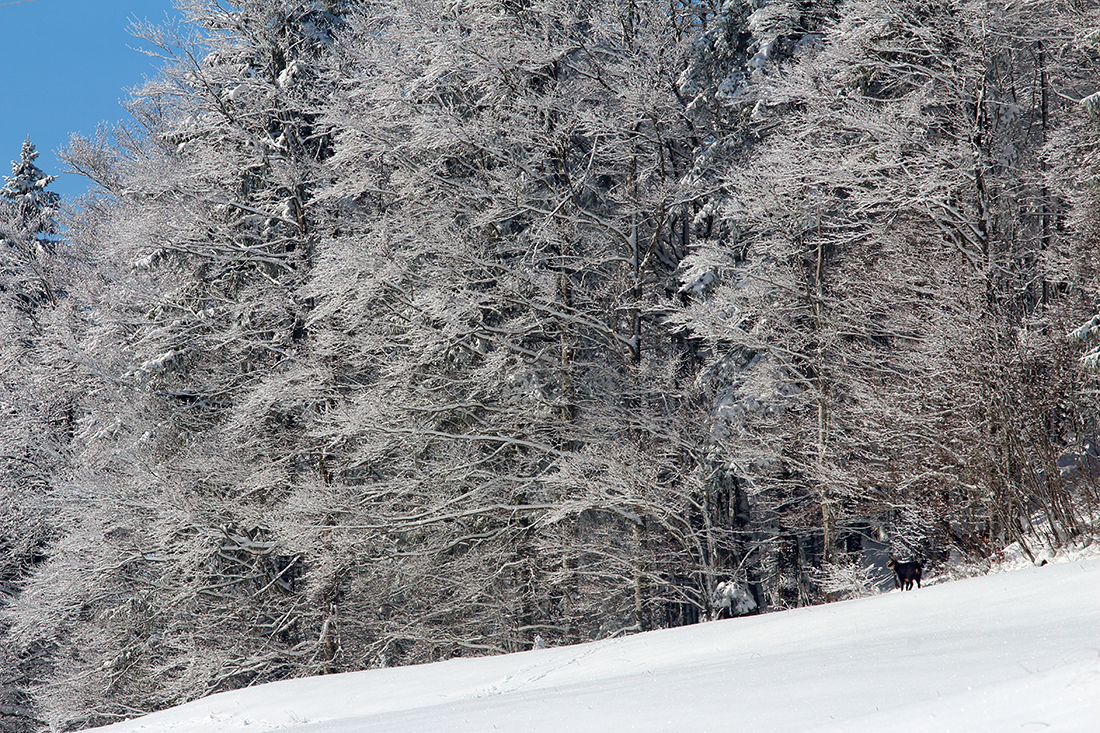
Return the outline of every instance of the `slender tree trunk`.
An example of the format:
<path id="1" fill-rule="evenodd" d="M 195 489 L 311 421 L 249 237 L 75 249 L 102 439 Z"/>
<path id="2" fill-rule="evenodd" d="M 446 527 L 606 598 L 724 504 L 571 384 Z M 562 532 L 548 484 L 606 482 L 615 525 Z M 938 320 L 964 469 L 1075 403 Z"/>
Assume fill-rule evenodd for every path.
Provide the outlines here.
<path id="1" fill-rule="evenodd" d="M 815 374 L 817 398 L 817 421 L 816 462 L 818 470 L 818 488 L 820 499 L 823 536 L 823 562 L 829 563 L 835 561 L 835 519 L 831 489 L 824 482 L 829 437 L 828 432 L 829 410 L 828 412 L 829 387 L 825 374 L 824 307 L 824 242 L 821 236 L 821 215 L 819 211 L 818 220 L 818 239 L 814 272 L 814 285 L 813 306 L 818 339 L 815 360 Z"/>
<path id="2" fill-rule="evenodd" d="M 647 631 L 650 627 L 647 610 L 648 605 L 646 575 L 646 566 L 647 544 L 645 522 L 644 517 L 633 525 L 633 534 L 636 552 L 636 562 L 634 584 L 634 602 L 637 628 L 642 631 Z"/>

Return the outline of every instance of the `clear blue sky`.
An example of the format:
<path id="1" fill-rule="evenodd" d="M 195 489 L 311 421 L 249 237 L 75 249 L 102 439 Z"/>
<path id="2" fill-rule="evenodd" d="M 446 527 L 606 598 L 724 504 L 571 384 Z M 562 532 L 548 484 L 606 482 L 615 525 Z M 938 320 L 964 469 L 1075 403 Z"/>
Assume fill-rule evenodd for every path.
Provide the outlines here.
<path id="1" fill-rule="evenodd" d="M 60 164 L 53 153 L 68 144 L 70 133 L 92 134 L 101 122 L 116 123 L 127 116 L 119 101 L 129 97 L 129 89 L 156 75 L 158 61 L 133 49 L 149 45 L 129 34 L 130 21 L 135 18 L 162 23 L 177 16 L 170 0 L 34 0 L 11 4 L 11 0 L 0 0 L 0 175 L 11 175 L 10 160 L 18 158 L 22 142 L 28 135 L 41 153 L 37 165 L 49 174 L 60 174 Z M 81 194 L 88 189 L 86 180 L 70 173 L 56 180 L 50 188 L 67 197 Z"/>

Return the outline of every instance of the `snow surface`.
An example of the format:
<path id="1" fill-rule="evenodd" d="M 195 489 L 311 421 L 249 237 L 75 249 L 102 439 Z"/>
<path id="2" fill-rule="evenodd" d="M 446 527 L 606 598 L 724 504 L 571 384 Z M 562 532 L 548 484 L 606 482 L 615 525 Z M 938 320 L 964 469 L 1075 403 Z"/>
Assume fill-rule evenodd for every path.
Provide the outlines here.
<path id="1" fill-rule="evenodd" d="M 1057 563 L 827 605 L 716 622 L 567 647 L 541 649 L 517 654 L 287 681 L 222 694 L 99 730 L 112 733 L 147 731 L 341 733 L 376 731 L 403 733 L 482 731 L 598 731 L 783 732 L 982 731 L 1100 731 L 1100 558 Z"/>

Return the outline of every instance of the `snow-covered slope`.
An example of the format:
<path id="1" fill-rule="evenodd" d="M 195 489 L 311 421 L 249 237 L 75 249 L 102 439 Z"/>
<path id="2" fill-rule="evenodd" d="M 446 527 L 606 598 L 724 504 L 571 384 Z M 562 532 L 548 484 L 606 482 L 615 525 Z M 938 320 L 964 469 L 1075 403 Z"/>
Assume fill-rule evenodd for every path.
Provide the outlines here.
<path id="1" fill-rule="evenodd" d="M 615 733 L 621 731 L 843 731 L 847 733 L 894 731 L 1071 731 L 1100 732 L 1100 560 L 1092 559 L 1026 569 L 834 604 L 636 635 L 631 637 L 510 655 L 290 681 L 222 694 L 101 730 L 106 731 L 241 732 L 287 730 L 297 733 L 523 731 Z"/>

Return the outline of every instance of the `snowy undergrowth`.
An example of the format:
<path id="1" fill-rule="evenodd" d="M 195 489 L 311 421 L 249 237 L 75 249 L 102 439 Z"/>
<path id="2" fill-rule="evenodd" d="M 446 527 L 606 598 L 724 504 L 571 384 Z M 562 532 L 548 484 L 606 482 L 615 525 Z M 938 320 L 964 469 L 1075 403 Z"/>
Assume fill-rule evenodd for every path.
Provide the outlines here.
<path id="1" fill-rule="evenodd" d="M 846 600 L 871 596 L 882 592 L 884 583 L 883 578 L 883 570 L 861 558 L 851 561 L 827 564 L 814 575 L 814 580 L 825 593 L 829 594 L 836 600 Z"/>
<path id="2" fill-rule="evenodd" d="M 946 563 L 935 565 L 925 563 L 922 585 L 932 585 L 1037 566 L 1100 558 L 1100 543 L 1095 536 L 1100 525 L 1100 517 L 1086 517 L 1083 521 L 1089 533 L 1075 538 L 1058 538 L 1047 523 L 1037 518 L 1032 519 L 1033 532 L 1024 537 L 1024 544 L 1014 542 L 987 558 L 972 558 L 953 552 Z M 813 573 L 813 579 L 820 589 L 837 601 L 871 597 L 894 589 L 894 574 L 885 568 L 885 552 L 865 552 L 862 556 L 826 565 Z"/>
<path id="3" fill-rule="evenodd" d="M 1030 567 L 1100 558 L 1100 544 L 1092 534 L 1055 541 L 1048 524 L 1035 521 L 1036 531 L 1024 538 L 1025 546 L 1019 542 L 1012 543 L 988 558 L 971 559 L 953 555 L 947 564 L 925 581 L 931 583 L 946 582 L 989 574 L 1001 573 Z M 1093 518 L 1088 522 L 1092 527 L 1096 527 L 1097 519 Z"/>
<path id="4" fill-rule="evenodd" d="M 990 564 L 988 572 L 997 573 L 1021 569 L 1035 565 L 1072 562 L 1088 559 L 1100 558 L 1100 543 L 1091 537 L 1072 540 L 1054 548 L 1048 541 L 1034 540 L 1028 545 L 1031 555 L 1018 543 L 1013 543 L 995 555 Z"/>

